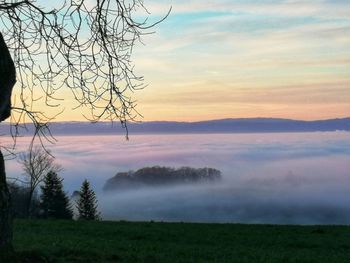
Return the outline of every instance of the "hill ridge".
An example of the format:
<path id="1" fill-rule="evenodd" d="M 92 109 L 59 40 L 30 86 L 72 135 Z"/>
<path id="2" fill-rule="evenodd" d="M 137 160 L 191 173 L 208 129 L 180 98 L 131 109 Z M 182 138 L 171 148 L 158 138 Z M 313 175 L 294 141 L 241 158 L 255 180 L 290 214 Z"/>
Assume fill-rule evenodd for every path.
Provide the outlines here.
<path id="1" fill-rule="evenodd" d="M 167 121 L 159 121 L 139 122 L 129 123 L 128 126 L 130 134 L 142 134 L 163 133 L 167 134 L 174 133 L 256 133 L 279 132 L 305 132 L 328 131 L 350 131 L 350 117 L 311 121 L 277 118 L 270 118 L 259 117 L 255 118 L 234 118 L 218 119 L 203 121 L 189 122 Z M 75 121 L 69 122 L 54 122 L 49 124 L 53 134 L 57 135 L 112 134 L 125 134 L 125 130 L 117 123 L 103 122 L 95 123 Z M 2 123 L 0 130 L 0 134 L 9 134 L 9 123 Z M 21 135 L 29 134 L 34 130 L 29 124 L 26 131 L 22 129 Z"/>

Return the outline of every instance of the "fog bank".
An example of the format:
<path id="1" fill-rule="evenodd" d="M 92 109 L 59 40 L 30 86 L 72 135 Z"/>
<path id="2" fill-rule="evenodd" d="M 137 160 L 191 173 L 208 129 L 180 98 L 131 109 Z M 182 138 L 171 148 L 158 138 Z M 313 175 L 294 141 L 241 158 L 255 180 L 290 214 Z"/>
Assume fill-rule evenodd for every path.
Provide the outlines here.
<path id="1" fill-rule="evenodd" d="M 78 188 L 84 178 L 90 180 L 98 195 L 100 209 L 105 220 L 145 220 L 168 221 L 213 222 L 303 224 L 350 224 L 350 133 L 344 132 L 325 133 L 244 134 L 176 135 L 142 135 L 132 136 L 130 141 L 125 141 L 122 136 L 59 136 L 57 145 L 49 146 L 64 170 L 61 174 L 65 179 L 65 187 L 70 193 Z M 134 191 L 118 191 L 106 194 L 102 190 L 103 183 L 117 173 L 155 165 L 178 167 L 185 166 L 196 167 L 211 167 L 221 170 L 223 175 L 222 181 L 214 184 L 207 184 L 145 189 Z M 8 175 L 20 177 L 21 171 L 16 160 L 7 161 Z M 25 140 L 18 142 L 19 148 L 25 148 Z"/>

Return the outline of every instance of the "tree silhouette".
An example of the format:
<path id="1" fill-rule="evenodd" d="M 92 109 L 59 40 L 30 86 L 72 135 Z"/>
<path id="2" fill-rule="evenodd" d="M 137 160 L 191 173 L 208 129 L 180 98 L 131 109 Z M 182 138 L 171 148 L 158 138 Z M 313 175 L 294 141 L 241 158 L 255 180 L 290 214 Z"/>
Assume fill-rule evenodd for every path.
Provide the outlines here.
<path id="1" fill-rule="evenodd" d="M 25 177 L 26 177 L 26 182 L 28 186 L 28 194 L 26 207 L 27 211 L 27 217 L 31 215 L 31 206 L 33 195 L 38 185 L 43 181 L 44 177 L 49 171 L 54 172 L 58 172 L 62 170 L 61 166 L 55 163 L 53 158 L 49 151 L 43 149 L 38 146 L 34 148 L 30 148 L 28 152 L 20 155 L 20 162 L 23 168 Z"/>
<path id="2" fill-rule="evenodd" d="M 34 136 L 40 139 L 51 136 L 47 125 L 54 116 L 47 116 L 40 105 L 44 103 L 48 107 L 58 108 L 63 97 L 59 97 L 59 90 L 66 89 L 70 91 L 75 102 L 74 108 L 82 107 L 90 112 L 86 118 L 93 121 L 106 120 L 118 120 L 126 129 L 126 122 L 135 119 L 138 115 L 131 94 L 136 90 L 143 88 L 143 78 L 135 74 L 131 58 L 134 45 L 146 34 L 152 33 L 151 29 L 166 17 L 152 24 L 148 24 L 147 19 L 140 19 L 149 13 L 141 0 L 76 0 L 62 1 L 61 6 L 41 7 L 36 0 L 0 0 L 0 9 L 0 121 L 5 120 L 11 113 L 11 131 L 14 137 L 18 135 L 20 127 L 29 120 L 35 127 Z M 0 250 L 11 248 L 12 232 L 11 221 L 9 213 L 10 198 L 7 186 L 3 154 L 0 155 Z M 18 84 L 13 92 L 11 92 L 16 80 L 16 71 Z M 14 104 L 11 108 L 10 98 L 12 93 Z M 47 5 L 53 4 L 49 1 Z"/>
<path id="3" fill-rule="evenodd" d="M 77 200 L 78 218 L 78 219 L 85 220 L 98 220 L 99 218 L 99 214 L 97 210 L 97 201 L 96 197 L 95 192 L 91 189 L 90 184 L 87 180 L 84 180 L 81 186 L 81 188 L 79 192 L 79 199 Z"/>
<path id="4" fill-rule="evenodd" d="M 41 201 L 40 205 L 42 210 L 42 215 L 44 218 L 65 219 L 72 219 L 73 214 L 72 210 L 70 206 L 69 199 L 65 193 L 63 189 L 63 185 L 62 183 L 63 179 L 59 178 L 56 172 L 50 171 L 44 178 L 43 185 L 41 188 L 42 192 L 41 197 Z"/>

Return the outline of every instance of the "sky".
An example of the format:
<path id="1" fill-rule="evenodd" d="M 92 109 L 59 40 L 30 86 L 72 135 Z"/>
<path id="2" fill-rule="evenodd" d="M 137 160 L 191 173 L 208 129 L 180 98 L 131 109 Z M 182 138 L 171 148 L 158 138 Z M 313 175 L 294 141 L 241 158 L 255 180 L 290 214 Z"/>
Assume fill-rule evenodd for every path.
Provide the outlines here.
<path id="1" fill-rule="evenodd" d="M 256 117 L 277 117 L 310 120 L 350 116 L 350 2 L 342 0 L 323 1 L 317 0 L 299 1 L 255 0 L 175 1 L 163 0 L 161 1 L 148 1 L 150 11 L 157 14 L 165 13 L 168 7 L 172 5 L 172 11 L 168 19 L 158 26 L 155 34 L 145 40 L 146 46 L 135 51 L 135 61 L 137 69 L 144 75 L 149 86 L 137 94 L 139 109 L 147 120 L 183 120 L 190 121 L 225 118 Z"/>
<path id="2" fill-rule="evenodd" d="M 175 121 L 196 121 L 214 119 L 256 117 L 275 117 L 307 120 L 350 117 L 350 0 L 160 0 L 146 0 L 145 5 L 150 13 L 150 21 L 155 21 L 165 15 L 171 6 L 172 10 L 168 18 L 154 29 L 155 33 L 144 37 L 143 43 L 135 46 L 133 57 L 136 72 L 145 77 L 146 88 L 133 94 L 133 98 L 137 100 L 137 109 L 143 116 L 140 121 L 164 120 Z M 71 101 L 67 96 L 63 106 L 66 110 L 56 120 L 83 120 L 80 110 L 72 111 Z"/>

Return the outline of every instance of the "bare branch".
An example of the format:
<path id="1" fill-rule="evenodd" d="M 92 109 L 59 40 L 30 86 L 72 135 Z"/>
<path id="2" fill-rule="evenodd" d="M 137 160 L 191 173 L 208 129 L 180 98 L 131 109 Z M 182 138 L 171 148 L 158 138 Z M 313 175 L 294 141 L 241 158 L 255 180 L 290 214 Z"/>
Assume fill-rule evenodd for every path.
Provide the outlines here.
<path id="1" fill-rule="evenodd" d="M 119 121 L 125 128 L 128 121 L 132 121 L 140 115 L 135 109 L 136 104 L 132 97 L 133 92 L 144 87 L 142 76 L 136 75 L 131 57 L 135 44 L 140 41 L 143 35 L 151 33 L 150 29 L 165 19 L 169 14 L 171 10 L 160 20 L 152 24 L 148 24 L 147 19 L 142 19 L 139 14 L 149 14 L 142 0 L 71 0 L 63 3 L 55 8 L 45 8 L 39 5 L 36 0 L 8 1 L 1 0 L 0 5 L 0 26 L 6 43 L 13 56 L 17 71 L 16 102 L 14 109 L 22 118 L 24 113 L 39 129 L 46 127 L 37 124 L 47 123 L 52 118 L 45 118 L 35 110 L 43 104 L 50 107 L 59 107 L 63 98 L 59 93 L 60 90 L 69 89 L 76 103 L 71 108 L 82 107 L 90 111 L 90 115 L 83 115 L 90 121 L 108 120 Z M 11 120 L 15 127 L 14 134 L 16 136 L 22 120 L 18 117 Z M 42 135 L 38 129 L 36 135 Z"/>
<path id="2" fill-rule="evenodd" d="M 32 197 L 38 185 L 44 180 L 44 176 L 49 172 L 54 172 L 56 173 L 62 170 L 61 166 L 55 163 L 55 158 L 51 155 L 49 151 L 45 150 L 41 147 L 36 147 L 28 149 L 30 150 L 26 153 L 22 153 L 20 156 L 19 162 L 22 166 L 26 180 L 24 181 L 28 184 L 29 193 L 27 207 L 28 216 L 30 214 L 32 199 Z"/>

